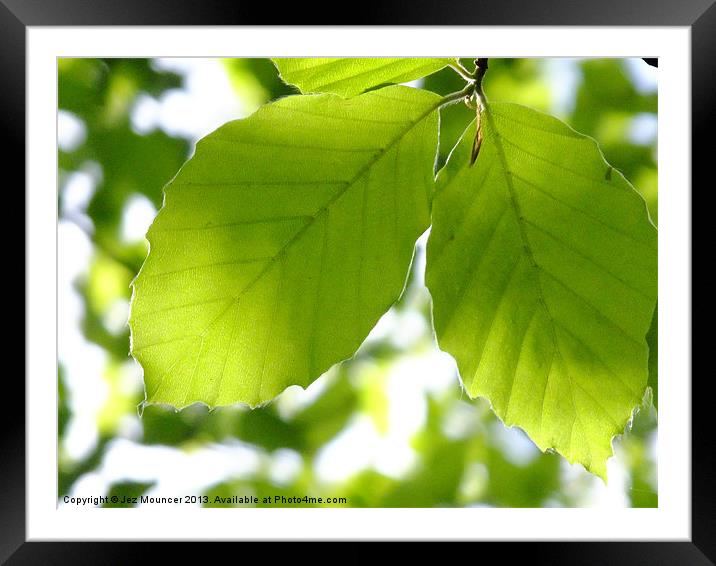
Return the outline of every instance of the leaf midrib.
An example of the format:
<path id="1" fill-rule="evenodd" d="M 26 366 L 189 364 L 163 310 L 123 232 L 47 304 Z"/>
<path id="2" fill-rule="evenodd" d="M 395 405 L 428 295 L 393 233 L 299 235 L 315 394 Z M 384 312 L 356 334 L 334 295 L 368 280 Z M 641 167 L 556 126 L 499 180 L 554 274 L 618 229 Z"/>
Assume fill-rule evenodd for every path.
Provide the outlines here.
<path id="1" fill-rule="evenodd" d="M 618 427 L 618 423 L 605 407 L 594 398 L 579 382 L 575 381 L 562 353 L 556 331 L 557 325 L 567 331 L 559 321 L 553 317 L 545 299 L 541 279 L 542 268 L 535 259 L 525 225 L 530 223 L 523 216 L 502 142 L 502 137 L 496 127 L 488 105 L 485 112 L 488 123 L 494 135 L 496 153 L 500 162 L 508 191 L 510 204 L 509 208 L 513 211 L 519 230 L 524 252 L 537 273 L 536 278 L 536 284 L 538 300 L 548 317 L 554 350 L 547 374 L 542 400 L 542 408 L 540 412 L 540 427 L 541 429 L 544 410 L 544 403 L 551 376 L 555 354 L 559 359 L 562 367 L 567 376 L 570 386 L 570 396 L 574 417 L 569 437 L 569 443 L 567 451 L 570 452 L 574 441 L 575 425 L 585 430 L 576 406 L 575 391 L 577 387 L 592 400 L 599 409 Z M 514 376 L 507 404 L 508 408 L 514 386 Z M 630 393 L 634 393 L 627 384 L 620 380 Z M 587 443 L 586 448 L 591 457 L 591 449 Z M 504 415 L 507 417 L 507 408 Z"/>
<path id="2" fill-rule="evenodd" d="M 216 322 L 237 302 L 267 274 L 279 258 L 283 257 L 287 252 L 315 223 L 318 218 L 328 212 L 329 208 L 344 196 L 370 169 L 419 124 L 439 108 L 443 100 L 439 100 L 421 114 L 396 136 L 392 141 L 379 151 L 358 171 L 354 177 L 345 183 L 345 187 L 338 191 L 313 215 L 309 215 L 310 219 L 290 238 L 266 264 L 262 270 L 230 301 L 228 305 L 209 322 L 196 337 L 204 337 Z"/>
<path id="3" fill-rule="evenodd" d="M 383 72 L 392 66 L 395 66 L 403 62 L 402 58 L 388 62 L 376 67 L 358 73 L 320 85 L 315 88 L 319 89 L 324 89 L 335 88 L 356 78 L 372 73 Z M 419 67 L 416 67 L 416 71 L 422 68 L 429 66 L 426 62 Z M 394 76 L 388 79 L 388 81 L 395 80 Z"/>
<path id="4" fill-rule="evenodd" d="M 559 357 L 570 384 L 570 392 L 571 402 L 575 417 L 573 421 L 568 451 L 571 451 L 575 423 L 583 428 L 576 406 L 574 395 L 574 382 L 561 351 L 555 328 L 555 319 L 551 313 L 545 299 L 540 276 L 540 268 L 535 259 L 526 229 L 522 212 L 511 176 L 501 137 L 497 128 L 488 104 L 486 104 L 484 111 L 488 124 L 493 133 L 495 149 L 501 164 L 510 202 L 510 207 L 515 215 L 524 251 L 531 265 L 536 271 L 536 285 L 538 300 L 547 315 L 553 343 L 554 353 Z M 546 376 L 545 395 L 548 388 L 552 370 L 552 362 Z"/>

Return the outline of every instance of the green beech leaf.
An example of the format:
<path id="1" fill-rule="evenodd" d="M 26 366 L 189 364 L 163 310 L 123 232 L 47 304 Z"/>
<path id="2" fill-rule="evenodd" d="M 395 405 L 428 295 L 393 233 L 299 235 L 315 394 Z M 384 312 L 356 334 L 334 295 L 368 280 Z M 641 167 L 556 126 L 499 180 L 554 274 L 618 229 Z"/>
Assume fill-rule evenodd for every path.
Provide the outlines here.
<path id="1" fill-rule="evenodd" d="M 383 84 L 408 82 L 433 73 L 450 64 L 455 59 L 445 58 L 289 58 L 285 59 L 274 59 L 283 80 L 298 87 L 303 93 L 324 92 L 333 93 L 347 97 L 359 94 L 369 89 Z"/>
<path id="2" fill-rule="evenodd" d="M 648 385 L 651 389 L 651 397 L 653 406 L 658 410 L 658 304 L 652 319 L 651 325 L 646 337 L 647 342 L 649 349 L 649 355 L 648 364 L 649 370 Z"/>
<path id="3" fill-rule="evenodd" d="M 147 233 L 151 251 L 135 281 L 131 309 L 132 354 L 143 366 L 147 401 L 182 407 L 197 401 L 213 406 L 244 402 L 254 406 L 270 399 L 292 384 L 305 387 L 335 363 L 350 357 L 403 289 L 417 237 L 428 227 L 440 97 L 429 92 L 396 85 L 347 100 L 334 95 L 291 96 L 265 106 L 246 119 L 230 122 L 199 142 L 194 155 L 165 189 L 165 204 Z"/>
<path id="4" fill-rule="evenodd" d="M 635 407 L 640 404 L 647 384 L 647 348 L 645 336 L 649 328 L 657 294 L 657 234 L 648 217 L 645 202 L 620 173 L 607 164 L 594 141 L 548 115 L 513 104 L 490 104 L 482 116 L 484 140 L 475 166 L 469 166 L 476 125 L 470 126 L 439 176 L 433 206 L 433 226 L 428 246 L 426 281 L 432 295 L 434 324 L 439 345 L 455 357 L 463 383 L 470 397 L 485 396 L 505 424 L 521 426 L 542 450 L 553 449 L 605 479 L 607 458 L 612 454 L 611 439 L 623 431 Z"/>

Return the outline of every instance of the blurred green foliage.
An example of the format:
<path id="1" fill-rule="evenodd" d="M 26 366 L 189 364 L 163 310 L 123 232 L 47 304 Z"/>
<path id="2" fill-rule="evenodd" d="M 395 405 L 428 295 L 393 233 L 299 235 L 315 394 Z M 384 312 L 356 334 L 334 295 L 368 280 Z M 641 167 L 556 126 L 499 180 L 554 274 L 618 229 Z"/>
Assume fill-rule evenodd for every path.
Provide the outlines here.
<path id="1" fill-rule="evenodd" d="M 126 317 L 131 282 L 147 253 L 145 240 L 127 241 L 122 234 L 122 222 L 132 198 L 144 197 L 158 209 L 162 201 L 162 189 L 189 155 L 193 140 L 171 135 L 160 128 L 139 131 L 131 116 L 141 98 L 159 101 L 168 94 L 186 88 L 183 76 L 144 59 L 59 59 L 59 109 L 81 124 L 83 133 L 74 145 L 59 148 L 59 215 L 61 223 L 81 230 L 91 245 L 91 259 L 74 280 L 74 291 L 81 300 L 79 329 L 87 348 L 99 348 L 105 359 L 103 372 L 70 376 L 61 350 L 58 377 L 59 497 L 81 489 L 82 483 L 101 476 L 105 492 L 90 495 L 187 495 L 162 491 L 162 477 L 147 477 L 147 471 L 113 473 L 111 453 L 130 443 L 139 461 L 146 450 L 163 450 L 158 457 L 240 446 L 256 456 L 256 464 L 245 472 L 219 475 L 220 479 L 191 478 L 209 498 L 208 506 L 222 506 L 213 497 L 254 496 L 344 497 L 350 507 L 421 507 L 482 505 L 502 507 L 586 506 L 606 490 L 600 480 L 553 454 L 541 454 L 518 429 L 506 429 L 483 400 L 469 401 L 454 374 L 448 387 L 421 387 L 414 404 L 425 408 L 424 423 L 408 437 L 406 449 L 415 456 L 406 470 L 396 472 L 368 464 L 346 478 L 333 480 L 318 472 L 330 447 L 355 427 L 368 427 L 377 439 L 388 439 L 394 428 L 395 393 L 390 384 L 399 365 L 433 352 L 429 296 L 423 286 L 419 251 L 406 292 L 394 309 L 397 324 L 412 324 L 419 330 L 408 340 L 389 336 L 365 343 L 354 358 L 324 375 L 307 393 L 291 387 L 274 402 L 252 411 L 240 406 L 212 410 L 198 404 L 180 412 L 160 406 L 142 407 L 143 391 L 139 369 L 128 357 L 129 341 Z M 573 61 L 555 66 L 553 61 L 530 59 L 491 59 L 484 86 L 490 99 L 517 102 L 559 115 L 576 129 L 598 139 L 607 159 L 629 178 L 646 199 L 653 219 L 657 220 L 656 139 L 633 139 L 634 123 L 657 114 L 657 94 L 639 89 L 630 66 L 641 63 L 609 59 Z M 614 441 L 626 503 L 636 507 L 657 506 L 655 458 L 651 448 L 656 431 L 656 412 L 646 405 L 637 413 L 630 433 Z M 281 82 L 271 62 L 265 59 L 231 59 L 220 63 L 232 88 L 247 110 L 296 91 Z M 475 112 L 458 103 L 442 110 L 438 166 L 442 165 Z M 464 82 L 449 68 L 424 79 L 423 87 L 444 95 L 462 88 Z M 92 192 L 83 207 L 68 202 L 68 190 L 77 174 L 90 175 Z M 79 414 L 85 388 L 98 383 L 104 393 L 92 422 Z M 91 427 L 92 443 L 79 452 L 70 448 L 81 427 Z M 561 108 L 556 105 L 570 72 L 576 80 Z M 651 356 L 652 378 L 656 375 L 656 356 Z M 648 337 L 655 346 L 656 325 Z M 289 461 L 289 473 L 276 472 Z M 192 473 L 179 469 L 172 474 Z"/>

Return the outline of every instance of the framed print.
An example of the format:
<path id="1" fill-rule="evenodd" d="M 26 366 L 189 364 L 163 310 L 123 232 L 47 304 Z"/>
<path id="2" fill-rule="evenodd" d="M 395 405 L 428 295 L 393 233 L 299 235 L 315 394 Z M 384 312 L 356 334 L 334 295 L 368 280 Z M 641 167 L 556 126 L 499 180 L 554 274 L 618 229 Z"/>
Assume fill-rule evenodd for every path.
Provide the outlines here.
<path id="1" fill-rule="evenodd" d="M 128 5 L 5 1 L 0 10 L 6 162 L 25 180 L 26 381 L 11 384 L 3 429 L 1 557 L 10 564 L 55 561 L 124 563 L 144 557 L 147 541 L 469 541 L 502 556 L 520 551 L 545 563 L 712 563 L 716 555 L 707 381 L 691 371 L 691 183 L 706 165 L 715 89 L 711 76 L 716 8 L 703 1 L 660 7 L 553 3 L 548 16 L 528 3 L 442 7 L 420 3 L 404 14 L 392 2 L 359 14 L 354 25 L 282 25 L 295 7 L 276 15 L 248 6 Z M 161 553 L 186 558 L 186 550 L 169 543 Z"/>

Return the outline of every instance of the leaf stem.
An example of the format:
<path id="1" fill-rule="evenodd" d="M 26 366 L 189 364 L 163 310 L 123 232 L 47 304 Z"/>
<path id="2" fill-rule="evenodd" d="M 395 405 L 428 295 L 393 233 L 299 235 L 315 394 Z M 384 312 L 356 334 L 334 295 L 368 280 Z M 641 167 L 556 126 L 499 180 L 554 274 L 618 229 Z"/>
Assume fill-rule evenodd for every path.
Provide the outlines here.
<path id="1" fill-rule="evenodd" d="M 468 100 L 472 96 L 475 91 L 476 83 L 472 80 L 466 87 L 461 90 L 447 95 L 443 97 L 438 105 L 440 107 L 446 106 L 463 100 Z"/>
<path id="2" fill-rule="evenodd" d="M 455 62 L 450 64 L 449 67 L 451 68 L 459 75 L 468 82 L 474 82 L 475 78 L 471 72 L 467 69 L 460 63 L 459 59 L 456 59 Z"/>
<path id="3" fill-rule="evenodd" d="M 482 88 L 482 82 L 488 68 L 488 58 L 478 58 L 474 60 L 476 66 L 474 74 L 467 70 L 457 59 L 449 65 L 455 71 L 469 83 L 460 91 L 446 95 L 441 101 L 439 105 L 441 107 L 463 100 L 467 103 L 473 95 L 477 98 L 478 108 L 484 108 L 486 104 L 487 100 Z"/>
<path id="4" fill-rule="evenodd" d="M 482 86 L 483 79 L 488 69 L 488 58 L 476 58 L 475 63 L 476 67 L 474 75 L 475 85 L 475 93 L 481 106 L 485 108 L 487 101 Z"/>

